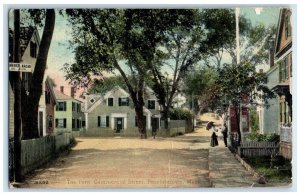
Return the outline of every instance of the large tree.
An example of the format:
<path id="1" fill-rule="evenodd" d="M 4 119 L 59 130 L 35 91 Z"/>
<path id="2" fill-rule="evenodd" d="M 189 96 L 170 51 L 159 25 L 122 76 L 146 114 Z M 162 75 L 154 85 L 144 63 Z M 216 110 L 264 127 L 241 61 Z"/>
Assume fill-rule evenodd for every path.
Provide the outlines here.
<path id="1" fill-rule="evenodd" d="M 169 29 L 165 32 L 165 38 L 161 43 L 160 47 L 157 47 L 157 52 L 155 53 L 158 57 L 153 60 L 151 68 L 151 72 L 154 84 L 153 88 L 163 109 L 163 114 L 165 121 L 165 128 L 169 129 L 168 121 L 170 109 L 173 103 L 173 100 L 176 94 L 182 85 L 181 83 L 184 78 L 201 60 L 211 54 L 215 54 L 222 47 L 229 42 L 234 41 L 235 24 L 234 19 L 235 17 L 233 9 L 205 9 L 201 10 L 194 10 L 194 14 L 192 20 L 188 21 L 189 25 L 187 26 L 179 26 Z M 165 70 L 168 70 L 170 77 L 166 77 Z"/>
<path id="2" fill-rule="evenodd" d="M 194 71 L 190 74 L 184 79 L 183 92 L 188 95 L 193 95 L 189 98 L 194 100 L 190 100 L 194 103 L 193 109 L 194 108 L 196 114 L 200 115 L 203 109 L 209 109 L 207 108 L 213 109 L 219 106 L 220 105 L 221 97 L 219 92 L 220 90 L 219 86 L 216 83 L 217 77 L 219 77 L 217 70 L 213 68 L 204 66 L 193 70 Z"/>
<path id="3" fill-rule="evenodd" d="M 15 12 L 19 12 L 20 17 L 16 19 L 19 23 L 17 28 L 15 24 L 14 37 L 20 37 L 20 30 L 16 29 L 24 27 L 32 31 L 25 32 L 27 38 L 31 38 L 32 34 L 29 33 L 32 32 L 36 29 L 31 26 L 38 26 L 43 27 L 43 34 L 40 42 L 39 49 L 37 53 L 37 58 L 29 85 L 29 89 L 26 91 L 24 86 L 25 82 L 22 82 L 23 78 L 21 79 L 19 75 L 9 78 L 13 84 L 15 80 L 20 80 L 21 85 L 20 88 L 14 88 L 14 94 L 17 95 L 21 92 L 20 100 L 16 99 L 16 104 L 19 100 L 21 103 L 21 119 L 18 120 L 22 123 L 22 139 L 29 139 L 39 137 L 38 126 L 38 108 L 40 99 L 42 92 L 42 88 L 44 75 L 47 61 L 48 53 L 50 46 L 54 29 L 55 19 L 55 13 L 53 9 L 37 9 L 29 10 L 23 9 L 25 10 L 15 10 Z M 14 38 L 15 42 L 19 42 L 19 47 L 14 49 L 15 53 L 14 55 L 14 59 L 21 59 L 20 46 L 21 40 Z M 18 60 L 14 60 L 14 62 L 18 62 Z"/>
<path id="4" fill-rule="evenodd" d="M 32 76 L 29 87 L 28 92 L 25 91 L 25 87 L 21 85 L 21 99 L 22 103 L 21 107 L 22 129 L 23 134 L 21 139 L 28 139 L 35 138 L 39 137 L 38 126 L 38 108 L 40 99 L 42 92 L 42 88 L 44 75 L 47 61 L 48 53 L 50 46 L 54 29 L 55 21 L 55 13 L 54 9 L 49 9 L 45 10 L 21 10 L 27 13 L 26 21 L 22 21 L 19 23 L 27 25 L 31 23 L 27 22 L 30 20 L 34 21 L 36 25 L 44 26 L 43 30 L 43 34 L 40 43 L 34 70 Z"/>
<path id="5" fill-rule="evenodd" d="M 137 9 L 68 9 L 66 11 L 73 29 L 73 45 L 76 57 L 76 63 L 66 67 L 66 78 L 71 80 L 74 85 L 87 84 L 92 81 L 92 76 L 97 76 L 102 77 L 104 72 L 117 72 L 122 78 L 127 87 L 129 93 L 134 105 L 137 118 L 138 128 L 142 138 L 147 138 L 143 120 L 144 94 L 144 85 L 145 81 L 149 76 L 149 71 L 153 64 L 154 60 L 157 55 L 155 52 L 157 47 L 164 39 L 166 30 L 179 26 L 188 25 L 194 11 L 195 10 L 145 9 L 141 10 Z"/>

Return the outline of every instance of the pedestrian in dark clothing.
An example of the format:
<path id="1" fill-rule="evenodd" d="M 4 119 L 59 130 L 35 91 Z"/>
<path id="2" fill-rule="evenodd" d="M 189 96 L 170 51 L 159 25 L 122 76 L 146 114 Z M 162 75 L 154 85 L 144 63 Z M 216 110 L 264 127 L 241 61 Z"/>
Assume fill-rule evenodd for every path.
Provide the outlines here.
<path id="1" fill-rule="evenodd" d="M 226 147 L 227 147 L 227 143 L 228 133 L 228 129 L 226 124 L 225 123 L 222 129 L 223 138 L 225 146 Z"/>
<path id="2" fill-rule="evenodd" d="M 216 133 L 218 130 L 214 127 L 216 126 L 212 126 L 213 132 L 211 136 L 211 144 L 210 142 L 211 147 L 213 147 L 218 146 L 218 142 L 217 137 L 218 137 Z"/>

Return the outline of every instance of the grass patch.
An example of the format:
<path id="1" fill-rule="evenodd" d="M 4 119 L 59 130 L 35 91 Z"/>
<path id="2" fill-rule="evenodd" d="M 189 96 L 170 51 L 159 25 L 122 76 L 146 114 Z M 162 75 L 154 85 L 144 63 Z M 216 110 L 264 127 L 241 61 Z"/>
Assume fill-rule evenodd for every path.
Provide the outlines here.
<path id="1" fill-rule="evenodd" d="M 271 162 L 271 158 L 267 156 L 263 156 L 265 157 L 260 157 L 244 158 L 245 161 L 252 166 L 253 169 L 258 173 L 264 176 L 268 181 L 273 182 L 291 182 L 292 172 L 292 168 L 291 161 L 285 159 L 281 156 L 278 156 L 274 158 L 272 164 Z"/>

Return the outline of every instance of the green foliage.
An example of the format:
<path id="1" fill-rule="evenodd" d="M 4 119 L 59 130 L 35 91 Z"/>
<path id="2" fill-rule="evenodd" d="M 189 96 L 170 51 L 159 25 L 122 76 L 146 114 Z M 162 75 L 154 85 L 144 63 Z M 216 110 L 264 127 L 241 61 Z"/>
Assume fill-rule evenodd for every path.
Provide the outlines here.
<path id="1" fill-rule="evenodd" d="M 253 141 L 266 141 L 270 142 L 275 141 L 279 141 L 279 135 L 274 133 L 270 134 L 260 134 L 256 132 L 252 132 L 246 137 L 249 139 Z"/>
<path id="2" fill-rule="evenodd" d="M 227 64 L 222 68 L 218 70 L 219 76 L 216 81 L 216 85 L 220 86 L 220 91 L 221 95 L 227 99 L 232 104 L 237 107 L 245 100 L 245 96 L 250 104 L 257 104 L 256 102 L 257 98 L 259 98 L 266 103 L 269 98 L 272 98 L 276 95 L 266 86 L 267 78 L 265 73 L 257 73 L 255 69 L 255 65 L 251 64 L 249 62 L 239 65 L 232 64 L 232 65 Z M 263 93 L 263 96 L 260 94 Z"/>
<path id="3" fill-rule="evenodd" d="M 255 134 L 256 133 L 259 131 L 259 118 L 257 113 L 255 109 L 251 109 L 250 112 L 250 121 L 251 133 Z"/>
<path id="4" fill-rule="evenodd" d="M 216 83 L 216 80 L 218 76 L 218 74 L 216 70 L 212 68 L 208 67 L 203 67 L 198 70 L 194 70 L 193 73 L 186 77 L 184 81 L 183 91 L 187 94 L 189 95 L 193 95 L 196 110 L 196 112 L 200 109 L 213 108 L 218 107 L 216 106 L 220 104 L 219 87 Z"/>
<path id="5" fill-rule="evenodd" d="M 257 172 L 262 175 L 266 177 L 268 181 L 277 182 L 285 182 L 289 183 L 291 182 L 292 172 L 292 168 L 291 161 L 289 161 L 285 159 L 281 156 L 276 156 L 272 161 L 271 158 L 267 156 L 268 157 L 253 157 L 246 159 L 246 162 L 250 164 L 254 169 Z"/>
<path id="6" fill-rule="evenodd" d="M 171 111 L 170 115 L 170 119 L 173 120 L 182 120 L 191 119 L 192 117 L 192 113 L 188 110 L 180 108 L 175 108 L 175 109 Z"/>
<path id="7" fill-rule="evenodd" d="M 126 90 L 127 90 L 127 86 L 126 85 L 123 81 L 123 78 L 120 76 L 114 76 L 116 77 L 111 77 L 105 78 L 101 80 L 95 80 L 93 84 L 89 90 L 89 93 L 104 93 L 112 89 L 113 87 L 118 86 Z"/>

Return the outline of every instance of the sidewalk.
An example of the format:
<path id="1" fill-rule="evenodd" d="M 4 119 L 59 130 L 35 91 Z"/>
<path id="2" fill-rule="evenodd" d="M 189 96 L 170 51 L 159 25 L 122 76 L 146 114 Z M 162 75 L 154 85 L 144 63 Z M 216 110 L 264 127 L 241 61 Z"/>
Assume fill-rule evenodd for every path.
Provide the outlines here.
<path id="1" fill-rule="evenodd" d="M 212 187 L 218 188 L 243 187 L 252 187 L 257 183 L 257 179 L 252 176 L 234 156 L 229 150 L 228 148 L 222 147 L 209 147 L 209 155 L 208 159 L 209 167 L 209 176 Z"/>
<path id="2" fill-rule="evenodd" d="M 218 135 L 219 146 L 213 147 L 207 147 L 209 151 L 208 156 L 209 176 L 210 182 L 212 187 L 219 188 L 230 188 L 234 187 L 238 188 L 245 187 L 252 187 L 257 185 L 257 179 L 252 176 L 244 167 L 234 156 L 227 147 L 224 146 L 223 138 L 219 132 Z M 201 116 L 201 120 L 205 122 L 201 125 L 203 126 L 196 131 L 199 136 L 211 136 L 211 131 L 206 131 L 205 126 L 206 122 L 213 121 L 217 126 L 218 129 L 222 123 L 222 119 L 216 119 L 215 116 L 210 113 Z M 209 145 L 209 143 L 206 144 Z"/>

